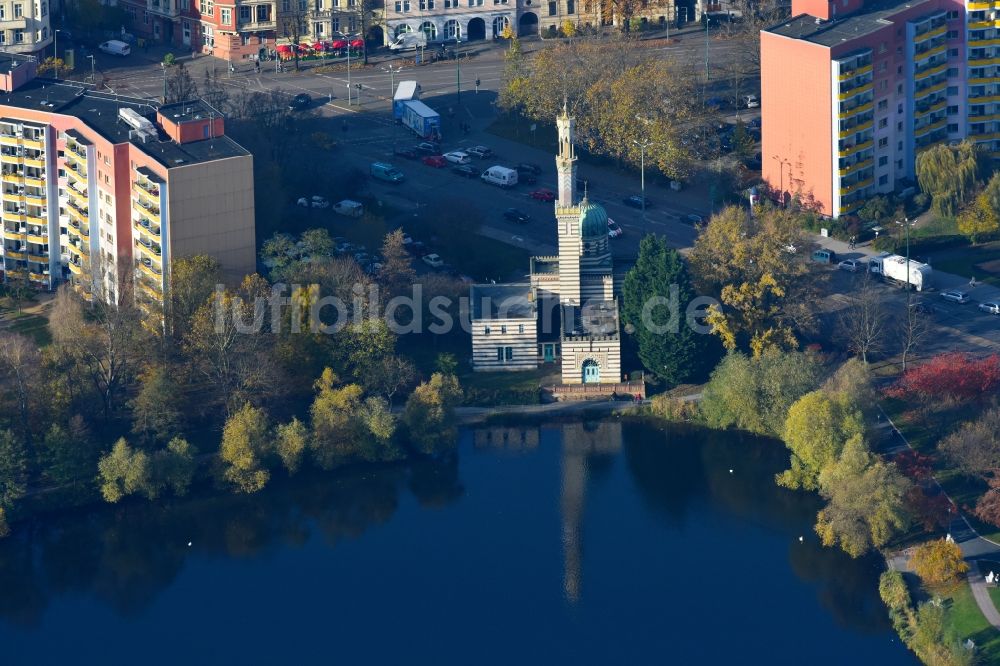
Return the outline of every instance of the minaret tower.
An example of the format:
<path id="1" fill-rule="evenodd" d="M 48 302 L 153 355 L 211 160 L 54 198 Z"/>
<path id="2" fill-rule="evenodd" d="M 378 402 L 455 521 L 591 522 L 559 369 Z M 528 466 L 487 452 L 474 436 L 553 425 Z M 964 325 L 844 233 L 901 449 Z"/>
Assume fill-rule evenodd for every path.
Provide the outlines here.
<path id="1" fill-rule="evenodd" d="M 559 150 L 556 160 L 558 183 L 558 206 L 567 208 L 575 205 L 576 163 L 575 151 L 573 143 L 575 126 L 575 119 L 569 116 L 566 99 L 564 97 L 564 107 L 562 113 L 557 119 Z"/>

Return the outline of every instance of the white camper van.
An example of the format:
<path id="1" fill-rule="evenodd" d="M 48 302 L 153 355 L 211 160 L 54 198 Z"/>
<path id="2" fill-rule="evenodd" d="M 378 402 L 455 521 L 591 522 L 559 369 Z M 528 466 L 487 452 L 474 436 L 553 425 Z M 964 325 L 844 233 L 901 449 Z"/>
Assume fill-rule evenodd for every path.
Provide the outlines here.
<path id="1" fill-rule="evenodd" d="M 422 48 L 427 47 L 427 35 L 422 31 L 414 32 L 402 33 L 394 40 L 390 42 L 389 47 L 390 51 L 398 51 Z"/>
<path id="2" fill-rule="evenodd" d="M 129 55 L 131 51 L 131 48 L 129 44 L 125 42 L 117 40 L 109 40 L 99 45 L 99 50 L 107 54 L 124 57 Z"/>
<path id="3" fill-rule="evenodd" d="M 516 170 L 501 166 L 493 166 L 482 173 L 481 178 L 483 182 L 496 185 L 502 187 L 512 187 L 518 183 L 518 173 Z"/>

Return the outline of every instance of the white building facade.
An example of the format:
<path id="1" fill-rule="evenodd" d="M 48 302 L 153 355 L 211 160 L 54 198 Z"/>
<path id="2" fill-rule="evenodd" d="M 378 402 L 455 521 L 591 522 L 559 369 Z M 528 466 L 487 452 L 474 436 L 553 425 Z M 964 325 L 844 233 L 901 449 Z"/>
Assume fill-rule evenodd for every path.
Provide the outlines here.
<path id="1" fill-rule="evenodd" d="M 406 32 L 424 32 L 429 42 L 459 41 L 464 42 L 498 38 L 506 26 L 515 26 L 516 14 L 516 3 L 512 0 L 385 0 L 384 17 L 386 44 Z"/>

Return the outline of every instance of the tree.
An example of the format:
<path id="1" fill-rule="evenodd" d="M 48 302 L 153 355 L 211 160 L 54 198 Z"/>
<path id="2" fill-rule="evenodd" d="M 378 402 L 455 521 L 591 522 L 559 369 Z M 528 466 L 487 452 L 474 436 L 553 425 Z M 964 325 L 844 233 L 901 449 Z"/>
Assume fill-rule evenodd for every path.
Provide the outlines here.
<path id="1" fill-rule="evenodd" d="M 987 157 L 980 145 L 967 140 L 956 146 L 940 144 L 918 154 L 916 161 L 916 176 L 921 190 L 932 197 L 932 207 L 939 215 L 952 217 L 980 183 L 985 172 Z"/>
<path id="2" fill-rule="evenodd" d="M 58 78 L 58 74 L 68 74 L 69 71 L 64 60 L 57 57 L 46 57 L 38 66 L 36 72 L 39 76 L 44 76 L 51 73 L 54 78 Z"/>
<path id="3" fill-rule="evenodd" d="M 924 543 L 915 548 L 909 563 L 915 572 L 925 583 L 933 585 L 941 585 L 955 583 L 961 575 L 969 570 L 960 547 L 954 542 L 943 538 Z"/>
<path id="4" fill-rule="evenodd" d="M 462 391 L 457 378 L 453 375 L 434 373 L 429 382 L 421 383 L 410 396 L 404 409 L 403 420 L 411 440 L 423 453 L 432 454 L 441 452 L 451 447 L 457 435 L 454 409 L 459 403 L 462 397 Z"/>
<path id="5" fill-rule="evenodd" d="M 186 495 L 191 485 L 197 466 L 197 450 L 188 441 L 181 437 L 174 437 L 169 441 L 165 450 L 159 451 L 153 456 L 153 469 L 156 479 L 155 484 L 159 486 L 168 486 L 178 498 Z"/>
<path id="6" fill-rule="evenodd" d="M 89 485 L 95 474 L 100 453 L 83 418 L 77 414 L 64 424 L 52 423 L 40 443 L 38 459 L 42 480 L 51 486 L 77 488 L 83 484 Z"/>
<path id="7" fill-rule="evenodd" d="M 897 320 L 896 329 L 896 336 L 899 347 L 902 370 L 906 372 L 909 359 L 922 345 L 924 340 L 931 329 L 927 317 L 908 301 L 907 307 L 902 316 Z"/>
<path id="8" fill-rule="evenodd" d="M 632 19 L 639 13 L 651 7 L 661 7 L 665 5 L 664 0 L 609 0 L 609 2 L 600 4 L 601 18 L 602 22 L 619 26 L 624 35 L 630 34 L 632 27 Z"/>
<path id="9" fill-rule="evenodd" d="M 221 267 L 217 259 L 206 255 L 196 255 L 177 259 L 171 262 L 169 293 L 169 309 L 170 331 L 181 339 L 188 331 L 195 312 L 211 298 L 216 288 L 221 282 Z"/>
<path id="10" fill-rule="evenodd" d="M 789 408 L 783 438 L 791 453 L 791 468 L 777 476 L 778 483 L 789 488 L 817 489 L 819 475 L 827 466 L 837 461 L 846 442 L 853 437 L 862 435 L 864 431 L 863 414 L 852 406 L 847 395 L 830 395 L 823 391 L 813 391 L 800 398 Z"/>
<path id="11" fill-rule="evenodd" d="M 880 598 L 890 611 L 890 615 L 897 614 L 904 616 L 911 611 L 911 598 L 902 574 L 898 570 L 891 569 L 882 573 L 879 582 L 879 590 Z"/>
<path id="12" fill-rule="evenodd" d="M 147 441 L 166 441 L 182 430 L 185 421 L 183 388 L 174 380 L 172 372 L 166 367 L 158 365 L 149 367 L 139 376 L 139 389 L 135 397 L 129 402 L 133 418 L 132 431 Z"/>
<path id="13" fill-rule="evenodd" d="M 338 386 L 339 380 L 331 368 L 326 368 L 315 384 L 317 394 L 310 410 L 312 435 L 310 445 L 314 457 L 318 465 L 325 469 L 331 469 L 340 464 L 350 461 L 357 453 L 362 431 L 360 420 L 356 416 L 360 409 L 363 392 L 360 386 L 353 384 Z"/>
<path id="14" fill-rule="evenodd" d="M 291 422 L 277 426 L 275 435 L 275 439 L 277 452 L 289 474 L 294 474 L 300 466 L 303 453 L 309 443 L 309 429 L 297 418 L 293 418 Z"/>
<path id="15" fill-rule="evenodd" d="M 906 529 L 908 522 L 904 500 L 909 484 L 893 465 L 877 459 L 869 452 L 862 436 L 856 435 L 847 441 L 837 462 L 826 467 L 819 475 L 820 493 L 828 502 L 818 515 L 815 529 L 825 546 L 838 545 L 852 557 L 859 557 L 874 547 L 882 547 L 898 532 Z"/>
<path id="16" fill-rule="evenodd" d="M 151 485 L 149 458 L 144 451 L 132 449 L 124 438 L 120 438 L 113 446 L 111 451 L 101 457 L 98 464 L 100 490 L 105 500 L 110 503 L 116 503 L 126 496 L 139 492 L 146 492 L 150 495 L 155 495 L 155 492 L 150 493 Z"/>
<path id="17" fill-rule="evenodd" d="M 368 60 L 367 41 L 373 39 L 373 33 L 380 22 L 380 15 L 383 7 L 382 3 L 375 0 L 357 0 L 353 6 L 357 20 L 356 24 L 359 33 L 366 42 L 362 55 L 363 64 L 367 66 Z"/>
<path id="18" fill-rule="evenodd" d="M 840 315 L 838 324 L 842 335 L 848 345 L 849 350 L 856 354 L 864 363 L 868 363 L 869 356 L 880 351 L 885 339 L 887 318 L 883 306 L 882 295 L 875 285 L 874 280 L 866 273 L 861 284 L 855 291 L 851 303 Z"/>
<path id="19" fill-rule="evenodd" d="M 294 62 L 294 69 L 299 72 L 299 61 L 300 57 L 299 48 L 300 40 L 303 34 L 307 32 L 307 24 L 305 12 L 300 8 L 303 6 L 293 2 L 293 6 L 289 10 L 282 13 L 282 21 L 281 23 L 283 36 L 290 41 Z"/>
<path id="20" fill-rule="evenodd" d="M 223 478 L 232 485 L 237 492 L 252 493 L 263 489 L 270 477 L 269 471 L 265 468 L 263 459 L 270 451 L 268 420 L 266 414 L 261 410 L 246 403 L 226 420 L 220 451 L 220 458 L 223 464 Z"/>
<path id="21" fill-rule="evenodd" d="M 402 455 L 402 451 L 391 442 L 396 431 L 397 419 L 392 413 L 389 404 L 385 399 L 378 397 L 368 397 L 360 406 L 357 415 L 363 425 L 366 434 L 365 441 L 361 447 L 361 454 L 363 459 L 372 462 L 399 459 Z"/>
<path id="22" fill-rule="evenodd" d="M 706 294 L 718 293 L 722 305 L 710 307 L 707 322 L 728 350 L 749 348 L 756 356 L 769 349 L 794 349 L 797 345 L 796 330 L 809 330 L 813 327 L 816 280 L 804 279 L 811 269 L 801 254 L 787 249 L 803 247 L 799 222 L 791 211 L 763 208 L 751 218 L 742 208 L 728 207 L 713 217 L 699 236 L 689 257 L 693 274 L 700 292 Z"/>
<path id="23" fill-rule="evenodd" d="M 1000 526 L 1000 477 L 994 476 L 988 480 L 988 490 L 978 499 L 973 512 L 980 520 L 995 526 Z"/>
<path id="24" fill-rule="evenodd" d="M 41 356 L 36 345 L 23 336 L 15 333 L 3 332 L 0 336 L 0 397 L 9 397 L 9 402 L 13 403 L 13 409 L 8 413 L 17 415 L 21 435 L 30 446 L 32 439 L 32 423 L 31 414 L 36 409 L 35 394 L 39 380 L 39 370 L 42 364 Z"/>
<path id="25" fill-rule="evenodd" d="M 574 37 L 577 33 L 577 29 L 575 24 L 571 20 L 567 19 L 563 21 L 561 26 L 561 30 L 564 36 L 570 38 Z"/>
<path id="26" fill-rule="evenodd" d="M 166 91 L 166 98 L 165 103 L 169 104 L 183 102 L 197 99 L 199 95 L 197 85 L 185 67 L 184 63 L 177 63 L 170 77 L 168 77 Z"/>
<path id="27" fill-rule="evenodd" d="M 957 224 L 959 232 L 968 237 L 972 244 L 976 244 L 978 239 L 983 236 L 996 233 L 1000 227 L 1000 217 L 991 204 L 989 194 L 983 192 L 978 195 L 970 206 L 957 215 Z"/>
<path id="28" fill-rule="evenodd" d="M 707 337 L 696 332 L 683 313 L 695 296 L 686 267 L 679 253 L 668 246 L 664 238 L 648 234 L 640 243 L 638 259 L 625 278 L 622 288 L 622 319 L 638 346 L 639 357 L 645 367 L 671 385 L 680 384 L 698 375 L 711 356 Z"/>
<path id="29" fill-rule="evenodd" d="M 949 525 L 953 514 L 954 506 L 943 492 L 929 493 L 918 485 L 914 485 L 907 491 L 906 498 L 907 510 L 916 522 L 920 524 L 926 531 L 933 532 L 937 530 L 946 529 Z"/>
<path id="30" fill-rule="evenodd" d="M 732 353 L 726 356 L 713 372 L 703 394 L 701 410 L 709 426 L 717 428 L 734 427 L 754 433 L 780 437 L 784 430 L 789 408 L 799 398 L 817 387 L 819 381 L 820 365 L 812 355 L 800 352 L 770 352 L 759 357 L 752 358 L 740 353 Z"/>
<path id="31" fill-rule="evenodd" d="M 393 398 L 397 392 L 410 386 L 415 382 L 417 375 L 416 367 L 407 358 L 392 354 L 384 357 L 370 370 L 365 379 L 366 389 L 371 390 L 377 390 L 391 405 Z"/>
<path id="32" fill-rule="evenodd" d="M 382 250 L 383 262 L 378 274 L 378 281 L 388 299 L 408 293 L 416 281 L 416 273 L 412 266 L 411 258 L 403 241 L 404 235 L 401 228 L 387 235 L 383 241 Z"/>
<path id="33" fill-rule="evenodd" d="M 7 519 L 6 512 L 1 506 L 0 508 L 0 538 L 3 538 L 9 536 L 10 530 Z"/>
<path id="34" fill-rule="evenodd" d="M 974 420 L 964 423 L 955 431 L 942 440 L 938 446 L 938 450 L 965 475 L 984 479 L 1000 470 L 1000 408 L 992 408 Z"/>
<path id="35" fill-rule="evenodd" d="M 960 352 L 948 352 L 936 356 L 922 364 L 910 367 L 895 384 L 886 389 L 885 393 L 891 397 L 910 402 L 928 402 L 945 400 L 962 402 L 980 399 L 990 395 L 1000 387 L 1000 355 L 995 354 L 979 359 Z"/>
<path id="36" fill-rule="evenodd" d="M 357 323 L 351 323 L 337 334 L 337 345 L 335 351 L 338 356 L 339 364 L 350 378 L 359 383 L 365 383 L 368 373 L 386 358 L 394 353 L 396 338 L 384 320 L 369 317 Z"/>
<path id="37" fill-rule="evenodd" d="M 26 493 L 28 477 L 27 452 L 22 441 L 10 430 L 0 430 L 0 510 L 10 511 L 18 501 L 22 499 Z"/>
<path id="38" fill-rule="evenodd" d="M 860 219 L 876 224 L 878 224 L 889 217 L 893 212 L 892 206 L 889 198 L 883 195 L 877 195 L 866 200 L 863 206 L 859 209 L 857 214 Z"/>

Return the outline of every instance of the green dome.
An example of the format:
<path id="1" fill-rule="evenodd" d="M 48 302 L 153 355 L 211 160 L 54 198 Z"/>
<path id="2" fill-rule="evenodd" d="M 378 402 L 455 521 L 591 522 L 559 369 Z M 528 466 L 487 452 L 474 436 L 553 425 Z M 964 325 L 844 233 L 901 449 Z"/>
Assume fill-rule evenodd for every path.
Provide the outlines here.
<path id="1" fill-rule="evenodd" d="M 590 203 L 586 197 L 580 202 L 580 231 L 581 237 L 585 238 L 604 237 L 608 232 L 608 216 L 605 210 L 601 205 L 594 203 Z"/>

